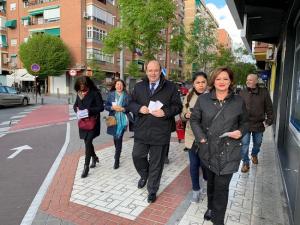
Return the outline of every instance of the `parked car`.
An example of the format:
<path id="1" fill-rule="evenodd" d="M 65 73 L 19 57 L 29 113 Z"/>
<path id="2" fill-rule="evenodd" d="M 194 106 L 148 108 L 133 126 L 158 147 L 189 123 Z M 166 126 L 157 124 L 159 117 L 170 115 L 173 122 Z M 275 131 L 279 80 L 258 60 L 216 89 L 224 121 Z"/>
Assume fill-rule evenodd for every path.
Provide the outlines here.
<path id="1" fill-rule="evenodd" d="M 177 85 L 178 89 L 178 90 L 182 96 L 184 96 L 188 94 L 189 90 L 187 87 L 185 87 L 184 83 L 180 82 L 176 82 L 175 84 Z"/>
<path id="2" fill-rule="evenodd" d="M 29 96 L 28 96 L 17 91 L 15 88 L 7 86 L 0 86 L 0 106 L 4 106 L 19 105 L 23 105 L 25 106 L 29 104 L 30 100 Z"/>

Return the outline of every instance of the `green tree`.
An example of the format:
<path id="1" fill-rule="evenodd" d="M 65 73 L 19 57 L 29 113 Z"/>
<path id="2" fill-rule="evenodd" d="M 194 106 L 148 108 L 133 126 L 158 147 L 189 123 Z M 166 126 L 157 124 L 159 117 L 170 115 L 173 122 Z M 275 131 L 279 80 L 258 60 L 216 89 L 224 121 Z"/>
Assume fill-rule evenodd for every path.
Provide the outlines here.
<path id="1" fill-rule="evenodd" d="M 37 75 L 42 78 L 49 76 L 59 76 L 63 74 L 66 70 L 70 64 L 71 60 L 70 54 L 66 46 L 60 38 L 46 34 L 37 34 L 29 38 L 27 42 L 20 45 L 19 52 L 20 58 L 23 64 L 25 69 L 31 74 Z M 31 70 L 31 64 L 36 64 L 40 65 L 40 71 L 36 73 Z"/>
<path id="2" fill-rule="evenodd" d="M 113 53 L 120 50 L 122 48 L 127 48 L 134 54 L 136 48 L 140 49 L 143 53 L 143 57 L 145 60 L 149 60 L 153 59 L 155 55 L 165 43 L 165 38 L 161 33 L 161 31 L 167 28 L 175 18 L 175 11 L 176 7 L 172 1 L 166 0 L 146 0 L 148 1 L 140 0 L 129 1 L 127 0 L 119 0 L 118 2 L 120 11 L 121 21 L 120 26 L 112 30 L 104 40 L 104 51 L 107 53 Z"/>
<path id="3" fill-rule="evenodd" d="M 256 73 L 257 71 L 257 69 L 255 65 L 256 64 L 244 62 L 236 62 L 235 64 L 231 66 L 232 69 L 235 75 L 235 84 L 237 84 L 244 85 L 246 82 L 247 75 L 251 73 Z"/>
<path id="4" fill-rule="evenodd" d="M 211 20 L 203 18 L 196 17 L 194 23 L 191 24 L 187 39 L 186 50 L 185 48 L 186 61 L 188 64 L 192 64 L 192 72 L 199 70 L 209 71 L 213 60 L 215 58 L 216 40 L 215 33 L 216 35 L 216 29 L 215 25 Z"/>
<path id="5" fill-rule="evenodd" d="M 102 82 L 105 78 L 105 72 L 101 70 L 101 68 L 99 63 L 100 62 L 96 60 L 95 57 L 92 57 L 92 59 L 89 59 L 87 62 L 89 68 L 91 69 L 92 73 L 92 79 Z"/>
<path id="6" fill-rule="evenodd" d="M 131 61 L 127 67 L 127 73 L 131 76 L 137 78 L 139 78 L 141 75 L 141 73 L 138 65 L 137 62 L 133 61 L 132 62 Z"/>
<path id="7" fill-rule="evenodd" d="M 219 45 L 218 48 L 217 54 L 216 54 L 214 59 L 213 62 L 213 66 L 214 68 L 218 67 L 223 66 L 225 65 L 230 67 L 235 64 L 236 60 L 236 58 L 232 52 L 231 49 L 225 48 L 221 45 Z"/>

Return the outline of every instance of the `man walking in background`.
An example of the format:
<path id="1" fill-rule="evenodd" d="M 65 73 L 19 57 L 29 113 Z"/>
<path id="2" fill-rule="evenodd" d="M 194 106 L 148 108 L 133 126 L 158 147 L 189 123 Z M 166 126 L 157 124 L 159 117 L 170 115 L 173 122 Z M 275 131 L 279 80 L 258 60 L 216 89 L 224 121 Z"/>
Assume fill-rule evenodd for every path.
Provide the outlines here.
<path id="1" fill-rule="evenodd" d="M 170 143 L 171 133 L 174 123 L 173 125 L 174 116 L 180 113 L 182 109 L 182 105 L 179 94 L 175 85 L 161 76 L 161 68 L 159 62 L 155 60 L 151 60 L 148 64 L 146 68 L 147 77 L 135 85 L 132 95 L 132 99 L 129 105 L 129 109 L 135 116 L 134 141 L 133 152 L 132 154 L 135 167 L 141 178 L 138 183 L 138 188 L 143 188 L 147 182 L 148 196 L 148 202 L 150 203 L 156 201 L 156 194 L 159 188 L 162 173 L 168 145 Z"/>
<path id="2" fill-rule="evenodd" d="M 266 127 L 271 125 L 273 122 L 273 110 L 272 103 L 269 92 L 266 88 L 262 88 L 258 86 L 258 78 L 257 74 L 248 74 L 246 82 L 247 88 L 241 91 L 240 94 L 245 102 L 249 117 L 249 132 L 243 137 L 242 142 L 243 146 L 242 147 L 243 165 L 241 171 L 241 172 L 245 173 L 249 171 L 250 168 L 249 150 L 250 139 L 252 135 L 253 142 L 253 146 L 251 154 L 251 159 L 253 164 L 258 164 L 258 153 L 259 153 L 263 137 L 263 133 Z"/>

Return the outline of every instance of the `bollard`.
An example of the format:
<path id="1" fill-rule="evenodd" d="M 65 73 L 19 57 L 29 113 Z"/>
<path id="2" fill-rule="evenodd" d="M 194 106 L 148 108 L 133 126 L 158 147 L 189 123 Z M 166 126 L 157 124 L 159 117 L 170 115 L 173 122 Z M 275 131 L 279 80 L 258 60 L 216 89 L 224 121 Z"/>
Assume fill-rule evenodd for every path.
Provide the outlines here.
<path id="1" fill-rule="evenodd" d="M 57 88 L 57 94 L 58 100 L 60 97 L 60 95 L 59 88 Z"/>
<path id="2" fill-rule="evenodd" d="M 42 96 L 41 101 L 42 106 L 44 103 L 44 98 Z"/>
<path id="3" fill-rule="evenodd" d="M 71 104 L 70 100 L 71 101 L 70 97 L 68 97 L 68 102 L 69 106 Z"/>

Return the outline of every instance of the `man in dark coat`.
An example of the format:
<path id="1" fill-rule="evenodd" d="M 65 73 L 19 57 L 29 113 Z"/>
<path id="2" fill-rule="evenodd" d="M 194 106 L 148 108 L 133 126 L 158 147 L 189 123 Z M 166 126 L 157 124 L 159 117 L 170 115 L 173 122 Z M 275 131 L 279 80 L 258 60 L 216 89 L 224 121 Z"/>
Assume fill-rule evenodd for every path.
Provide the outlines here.
<path id="1" fill-rule="evenodd" d="M 134 166 L 141 177 L 138 183 L 138 188 L 143 188 L 147 184 L 147 188 L 149 193 L 148 198 L 149 203 L 156 201 L 156 192 L 158 191 L 168 144 L 169 144 L 173 125 L 173 120 L 174 116 L 180 113 L 182 109 L 182 105 L 179 94 L 175 85 L 161 76 L 161 68 L 159 62 L 155 60 L 151 60 L 148 64 L 146 68 L 147 77 L 140 82 L 136 84 L 132 94 L 132 98 L 128 108 L 135 116 L 134 138 L 133 157 Z M 163 104 L 160 108 L 155 108 L 149 107 L 150 101 Z"/>
<path id="2" fill-rule="evenodd" d="M 263 137 L 263 133 L 266 127 L 271 125 L 273 122 L 273 111 L 272 102 L 269 93 L 267 89 L 258 87 L 258 76 L 255 74 L 248 74 L 246 84 L 247 88 L 239 93 L 245 101 L 249 117 L 249 132 L 243 137 L 242 141 L 243 147 L 242 146 L 243 164 L 241 172 L 245 173 L 249 171 L 250 167 L 249 164 L 250 160 L 248 155 L 249 153 L 249 147 L 251 135 L 253 140 L 253 146 L 251 155 L 251 159 L 253 164 L 258 164 L 258 160 L 257 156 L 260 151 L 260 147 L 262 142 Z"/>

